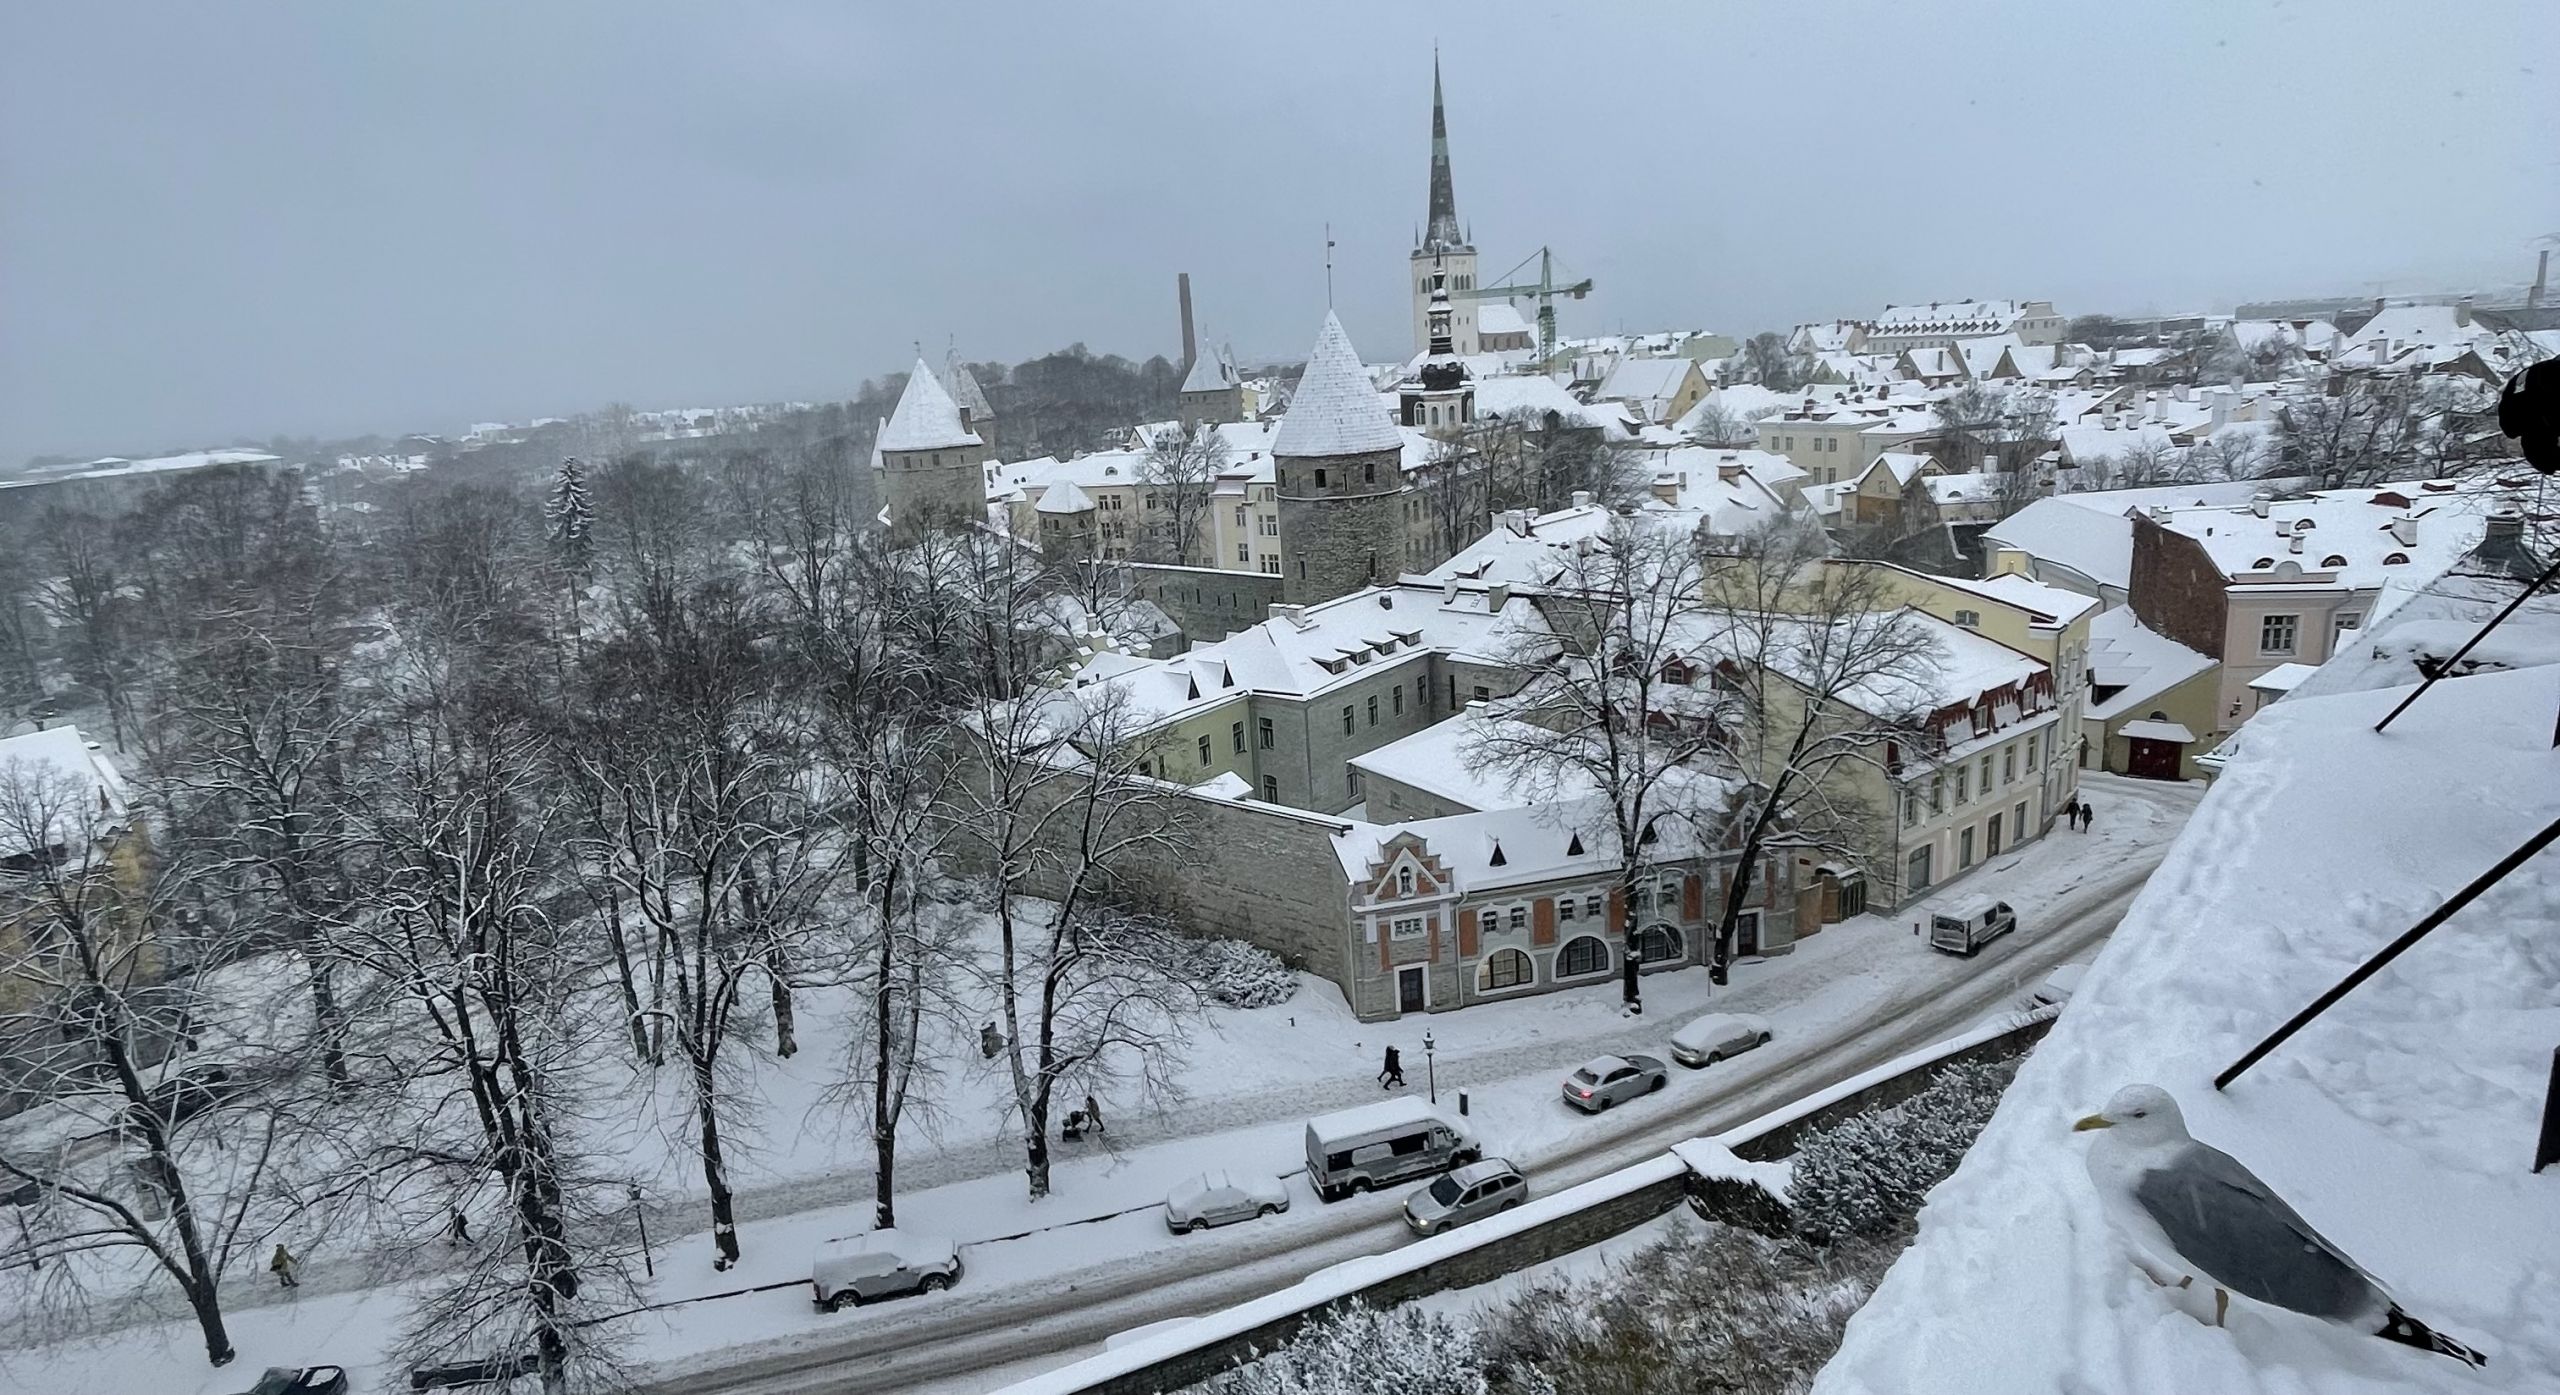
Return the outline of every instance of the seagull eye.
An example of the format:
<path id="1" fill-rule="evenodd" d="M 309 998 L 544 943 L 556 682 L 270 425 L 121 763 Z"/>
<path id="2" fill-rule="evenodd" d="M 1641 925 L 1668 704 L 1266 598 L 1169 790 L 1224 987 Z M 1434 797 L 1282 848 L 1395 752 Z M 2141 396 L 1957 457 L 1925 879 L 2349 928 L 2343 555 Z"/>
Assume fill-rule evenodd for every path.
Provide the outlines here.
<path id="1" fill-rule="evenodd" d="M 2132 1117 L 2137 1118 L 2142 1118 L 2147 1117 L 2147 1111 L 2141 1110 L 2137 1110 L 2132 1112 Z"/>

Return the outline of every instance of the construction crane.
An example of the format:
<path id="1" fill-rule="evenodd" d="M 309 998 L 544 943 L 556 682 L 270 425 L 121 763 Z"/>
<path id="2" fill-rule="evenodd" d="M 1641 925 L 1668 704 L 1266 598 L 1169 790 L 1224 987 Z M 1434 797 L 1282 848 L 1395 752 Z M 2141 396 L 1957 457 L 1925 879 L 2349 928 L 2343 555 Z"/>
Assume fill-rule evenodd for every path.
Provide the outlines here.
<path id="1" fill-rule="evenodd" d="M 1558 345 L 1554 309 L 1554 297 L 1565 294 L 1579 301 L 1591 292 L 1594 282 L 1587 277 L 1569 284 L 1558 284 L 1554 279 L 1552 251 L 1543 245 L 1534 256 L 1540 266 L 1540 279 L 1534 283 L 1514 283 L 1475 288 L 1459 292 L 1459 297 L 1473 300 L 1506 299 L 1516 296 L 1536 296 L 1538 308 L 1539 363 L 1544 366 L 1553 355 Z M 1518 276 L 1525 268 L 1529 259 L 1525 259 L 1505 274 L 1506 278 Z"/>

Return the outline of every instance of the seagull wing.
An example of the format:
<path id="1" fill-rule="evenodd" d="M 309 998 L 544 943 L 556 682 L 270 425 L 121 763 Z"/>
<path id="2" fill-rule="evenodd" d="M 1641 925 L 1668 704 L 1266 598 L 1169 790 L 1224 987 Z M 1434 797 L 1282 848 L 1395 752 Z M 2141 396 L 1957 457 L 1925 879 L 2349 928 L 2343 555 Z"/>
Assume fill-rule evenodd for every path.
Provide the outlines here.
<path id="1" fill-rule="evenodd" d="M 2337 1321 L 2352 1321 L 2386 1312 L 2391 1300 L 2378 1284 L 2236 1159 L 2205 1144 L 2191 1143 L 2176 1150 L 2162 1166 L 2141 1170 L 2134 1179 L 2133 1200 L 2159 1226 L 2184 1260 L 2225 1288 L 2276 1306 Z"/>

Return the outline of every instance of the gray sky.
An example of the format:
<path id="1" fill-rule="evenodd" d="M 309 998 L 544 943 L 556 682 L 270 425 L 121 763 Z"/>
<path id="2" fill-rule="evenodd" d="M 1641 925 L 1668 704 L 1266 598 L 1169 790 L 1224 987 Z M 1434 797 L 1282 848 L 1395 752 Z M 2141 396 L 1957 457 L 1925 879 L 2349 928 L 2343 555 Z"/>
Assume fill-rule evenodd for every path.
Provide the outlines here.
<path id="1" fill-rule="evenodd" d="M 1322 224 L 1335 225 L 1338 306 L 1367 358 L 1408 351 L 1403 261 L 1424 205 L 1432 43 L 1447 67 L 1457 197 L 1490 277 L 1546 241 L 1600 290 L 1566 312 L 1566 332 L 1689 324 L 1741 332 L 1917 299 L 2040 295 L 2068 312 L 2225 306 L 2241 298 L 2525 280 L 2536 237 L 2560 232 L 2560 4 L 1835 5 L 1332 5 L 17 4 L 0 9 L 0 465 L 37 451 L 130 452 L 274 433 L 440 430 L 627 401 L 645 407 L 848 396 L 860 379 L 904 366 L 914 339 L 1008 362 L 1082 339 L 1100 352 L 1177 352 L 1172 274 L 1189 269 L 1205 325 L 1248 357 L 1302 355 L 1323 313 Z"/>

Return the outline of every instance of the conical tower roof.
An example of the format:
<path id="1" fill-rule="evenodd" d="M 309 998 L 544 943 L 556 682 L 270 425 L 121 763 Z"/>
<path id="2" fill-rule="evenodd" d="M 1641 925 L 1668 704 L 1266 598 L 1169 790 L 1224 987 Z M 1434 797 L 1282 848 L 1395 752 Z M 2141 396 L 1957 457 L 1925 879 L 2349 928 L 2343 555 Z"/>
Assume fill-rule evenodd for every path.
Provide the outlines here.
<path id="1" fill-rule="evenodd" d="M 900 398 L 879 438 L 878 445 L 882 451 L 936 450 L 984 444 L 964 426 L 956 403 L 921 357 L 914 364 Z"/>
<path id="2" fill-rule="evenodd" d="M 1336 316 L 1330 310 L 1272 445 L 1274 456 L 1327 457 L 1402 449 L 1402 436 Z"/>
<path id="3" fill-rule="evenodd" d="M 1428 198 L 1428 220 L 1419 251 L 1434 252 L 1469 250 L 1455 211 L 1453 180 L 1448 145 L 1439 62 L 1435 51 L 1431 137 L 1431 157 Z"/>
<path id="4" fill-rule="evenodd" d="M 975 376 L 953 350 L 946 358 L 945 385 L 957 404 L 969 412 L 968 420 L 974 427 L 994 419 L 994 409 Z"/>
<path id="5" fill-rule="evenodd" d="M 1216 391 L 1237 386 L 1241 380 L 1237 371 L 1222 352 L 1214 348 L 1202 350 L 1179 390 L 1184 393 Z"/>

